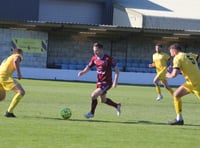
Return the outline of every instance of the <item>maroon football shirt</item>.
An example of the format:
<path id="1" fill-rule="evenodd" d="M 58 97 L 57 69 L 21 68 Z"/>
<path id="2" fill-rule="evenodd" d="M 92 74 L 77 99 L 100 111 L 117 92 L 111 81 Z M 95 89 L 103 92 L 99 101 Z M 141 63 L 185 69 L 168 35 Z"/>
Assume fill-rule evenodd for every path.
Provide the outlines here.
<path id="1" fill-rule="evenodd" d="M 99 57 L 95 55 L 91 57 L 91 59 L 88 65 L 91 69 L 94 65 L 96 65 L 97 77 L 97 85 L 98 83 L 101 84 L 106 83 L 110 85 L 112 85 L 112 67 L 113 69 L 116 65 L 116 64 L 115 60 L 111 57 L 105 54 L 101 57 Z"/>

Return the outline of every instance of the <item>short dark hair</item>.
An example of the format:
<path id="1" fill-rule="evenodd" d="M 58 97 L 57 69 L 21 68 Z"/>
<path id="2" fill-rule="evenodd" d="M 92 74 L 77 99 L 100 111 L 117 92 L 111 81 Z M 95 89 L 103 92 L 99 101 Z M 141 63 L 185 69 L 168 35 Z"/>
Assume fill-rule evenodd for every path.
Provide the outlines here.
<path id="1" fill-rule="evenodd" d="M 163 45 L 159 43 L 158 43 L 154 46 L 157 46 L 161 48 L 163 47 Z"/>
<path id="2" fill-rule="evenodd" d="M 14 48 L 13 50 L 13 54 L 17 54 L 15 53 L 19 54 L 23 54 L 23 50 L 18 48 Z"/>
<path id="3" fill-rule="evenodd" d="M 93 45 L 93 47 L 97 47 L 98 48 L 103 49 L 103 45 L 97 42 L 96 41 Z"/>
<path id="4" fill-rule="evenodd" d="M 181 51 L 182 49 L 180 45 L 181 44 L 175 43 L 171 45 L 170 46 L 168 49 L 175 49 Z"/>

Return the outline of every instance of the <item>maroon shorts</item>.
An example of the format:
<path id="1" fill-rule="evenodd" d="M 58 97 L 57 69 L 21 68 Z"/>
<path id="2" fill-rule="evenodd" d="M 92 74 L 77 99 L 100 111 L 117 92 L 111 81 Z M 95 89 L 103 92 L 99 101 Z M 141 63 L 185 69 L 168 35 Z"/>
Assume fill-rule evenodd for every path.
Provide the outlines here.
<path id="1" fill-rule="evenodd" d="M 112 87 L 112 83 L 109 83 L 104 81 L 102 82 L 97 82 L 97 88 L 101 88 L 101 89 L 103 92 L 104 93 L 108 92 L 106 91 L 108 90 Z"/>

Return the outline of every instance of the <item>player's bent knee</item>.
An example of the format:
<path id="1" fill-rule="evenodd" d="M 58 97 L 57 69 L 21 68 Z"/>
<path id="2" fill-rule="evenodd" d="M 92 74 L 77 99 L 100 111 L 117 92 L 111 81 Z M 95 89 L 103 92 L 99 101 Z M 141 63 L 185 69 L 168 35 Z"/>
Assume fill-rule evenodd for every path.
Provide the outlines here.
<path id="1" fill-rule="evenodd" d="M 25 95 L 25 91 L 24 90 L 19 93 L 23 96 Z"/>

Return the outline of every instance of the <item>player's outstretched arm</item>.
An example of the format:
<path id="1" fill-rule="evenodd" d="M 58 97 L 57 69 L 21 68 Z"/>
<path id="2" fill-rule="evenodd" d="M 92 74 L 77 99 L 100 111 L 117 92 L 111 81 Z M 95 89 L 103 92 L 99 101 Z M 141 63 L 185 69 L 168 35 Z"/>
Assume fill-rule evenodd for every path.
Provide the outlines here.
<path id="1" fill-rule="evenodd" d="M 78 76 L 82 76 L 83 75 L 89 71 L 90 71 L 90 69 L 87 65 L 83 70 L 78 73 Z"/>
<path id="2" fill-rule="evenodd" d="M 179 70 L 174 68 L 170 74 L 169 71 L 166 75 L 167 78 L 173 78 L 177 76 L 179 72 Z"/>
<path id="3" fill-rule="evenodd" d="M 115 88 L 117 87 L 119 75 L 119 68 L 117 67 L 115 67 L 115 74 L 113 83 L 112 87 Z"/>
<path id="4" fill-rule="evenodd" d="M 154 65 L 156 64 L 152 63 L 148 65 L 150 69 L 151 68 L 156 66 Z"/>

